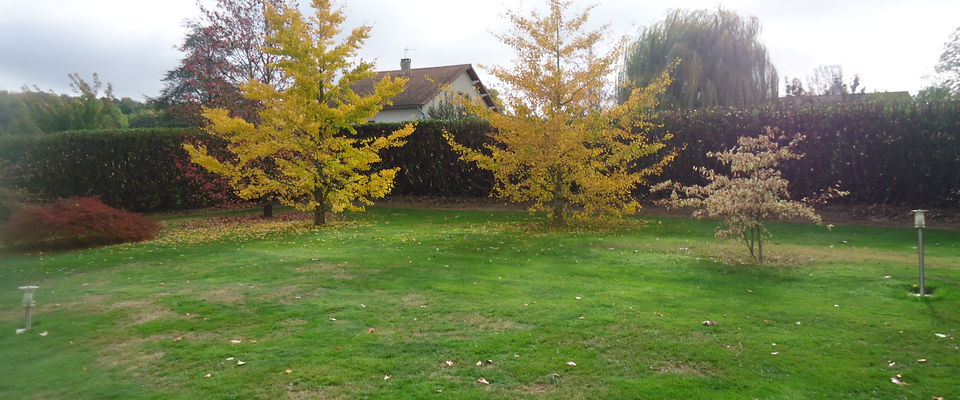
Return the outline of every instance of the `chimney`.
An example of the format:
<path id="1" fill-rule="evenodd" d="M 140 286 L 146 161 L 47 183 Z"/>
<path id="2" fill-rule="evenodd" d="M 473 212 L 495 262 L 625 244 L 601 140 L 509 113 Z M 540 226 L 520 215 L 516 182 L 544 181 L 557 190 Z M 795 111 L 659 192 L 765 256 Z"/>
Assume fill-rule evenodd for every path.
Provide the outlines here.
<path id="1" fill-rule="evenodd" d="M 401 60 L 401 72 L 406 75 L 409 75 L 411 68 L 411 64 L 412 60 L 409 58 L 404 58 L 402 59 Z"/>

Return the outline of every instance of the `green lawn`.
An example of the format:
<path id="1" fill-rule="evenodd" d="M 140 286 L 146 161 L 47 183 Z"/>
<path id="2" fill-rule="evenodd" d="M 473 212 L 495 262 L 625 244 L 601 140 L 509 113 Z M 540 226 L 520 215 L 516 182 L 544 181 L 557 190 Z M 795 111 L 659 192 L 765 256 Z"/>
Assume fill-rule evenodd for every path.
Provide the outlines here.
<path id="1" fill-rule="evenodd" d="M 906 295 L 916 276 L 916 230 L 843 226 L 830 230 L 810 225 L 772 224 L 773 242 L 768 249 L 773 265 L 761 267 L 738 263 L 744 252 L 736 243 L 716 243 L 712 222 L 667 218 L 607 232 L 535 230 L 526 213 L 375 208 L 334 229 L 299 229 L 283 234 L 241 233 L 227 228 L 183 225 L 204 219 L 170 219 L 166 238 L 148 243 L 44 255 L 0 254 L 0 399 L 68 399 L 367 398 L 500 398 L 841 399 L 960 398 L 960 232 L 927 230 L 927 280 L 936 296 L 922 300 Z M 23 320 L 17 285 L 40 284 L 33 330 L 15 336 Z M 898 386 L 889 379 L 898 373 L 909 386 Z M 702 326 L 704 320 L 718 321 L 719 326 Z"/>

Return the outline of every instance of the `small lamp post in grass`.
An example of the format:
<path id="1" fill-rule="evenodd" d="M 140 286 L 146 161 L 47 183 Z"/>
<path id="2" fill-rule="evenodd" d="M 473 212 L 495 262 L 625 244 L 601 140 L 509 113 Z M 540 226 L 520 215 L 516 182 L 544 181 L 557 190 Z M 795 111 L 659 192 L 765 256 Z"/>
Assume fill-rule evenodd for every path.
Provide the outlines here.
<path id="1" fill-rule="evenodd" d="M 925 213 L 927 210 L 918 209 L 912 211 L 914 214 L 914 225 L 918 230 L 918 252 L 919 274 L 919 289 L 918 296 L 926 296 L 925 284 L 924 255 L 923 230 L 925 227 Z"/>
<path id="2" fill-rule="evenodd" d="M 19 289 L 23 291 L 23 299 L 22 301 L 25 308 L 25 320 L 24 331 L 29 330 L 32 324 L 32 309 L 35 305 L 35 301 L 33 296 L 35 290 L 39 289 L 39 286 L 20 286 Z"/>

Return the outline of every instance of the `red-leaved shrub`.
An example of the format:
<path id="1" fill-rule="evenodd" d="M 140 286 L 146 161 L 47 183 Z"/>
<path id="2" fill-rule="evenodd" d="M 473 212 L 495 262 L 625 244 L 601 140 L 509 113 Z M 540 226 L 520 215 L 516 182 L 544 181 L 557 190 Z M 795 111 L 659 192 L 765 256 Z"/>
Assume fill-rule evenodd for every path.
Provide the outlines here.
<path id="1" fill-rule="evenodd" d="M 16 211 L 0 229 L 0 239 L 6 247 L 16 250 L 53 250 L 72 249 L 140 241 L 151 239 L 161 229 L 158 224 L 139 215 L 109 207 L 96 198 L 84 197 L 74 197 L 55 201 L 43 206 L 27 206 Z"/>

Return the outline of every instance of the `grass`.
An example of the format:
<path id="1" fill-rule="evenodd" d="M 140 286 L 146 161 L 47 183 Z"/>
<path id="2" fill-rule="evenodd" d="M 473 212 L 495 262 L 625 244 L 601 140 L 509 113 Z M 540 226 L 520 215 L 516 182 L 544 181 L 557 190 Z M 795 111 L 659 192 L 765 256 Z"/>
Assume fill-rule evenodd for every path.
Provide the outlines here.
<path id="1" fill-rule="evenodd" d="M 933 298 L 919 299 L 906 294 L 916 278 L 915 230 L 841 226 L 830 231 L 810 225 L 772 224 L 771 265 L 760 267 L 741 262 L 744 251 L 734 243 L 716 243 L 712 222 L 665 218 L 603 230 L 538 230 L 528 215 L 513 212 L 445 211 L 375 208 L 337 227 L 313 230 L 296 221 L 231 227 L 203 225 L 209 219 L 170 218 L 166 237 L 152 242 L 54 254 L 0 256 L 0 398 L 36 399 L 149 398 L 179 399 L 320 398 L 509 398 L 888 399 L 960 396 L 960 233 L 952 231 L 927 230 L 927 283 L 937 291 Z M 33 330 L 15 336 L 23 320 L 18 285 L 40 284 Z M 898 373 L 909 385 L 900 387 L 889 380 Z"/>

